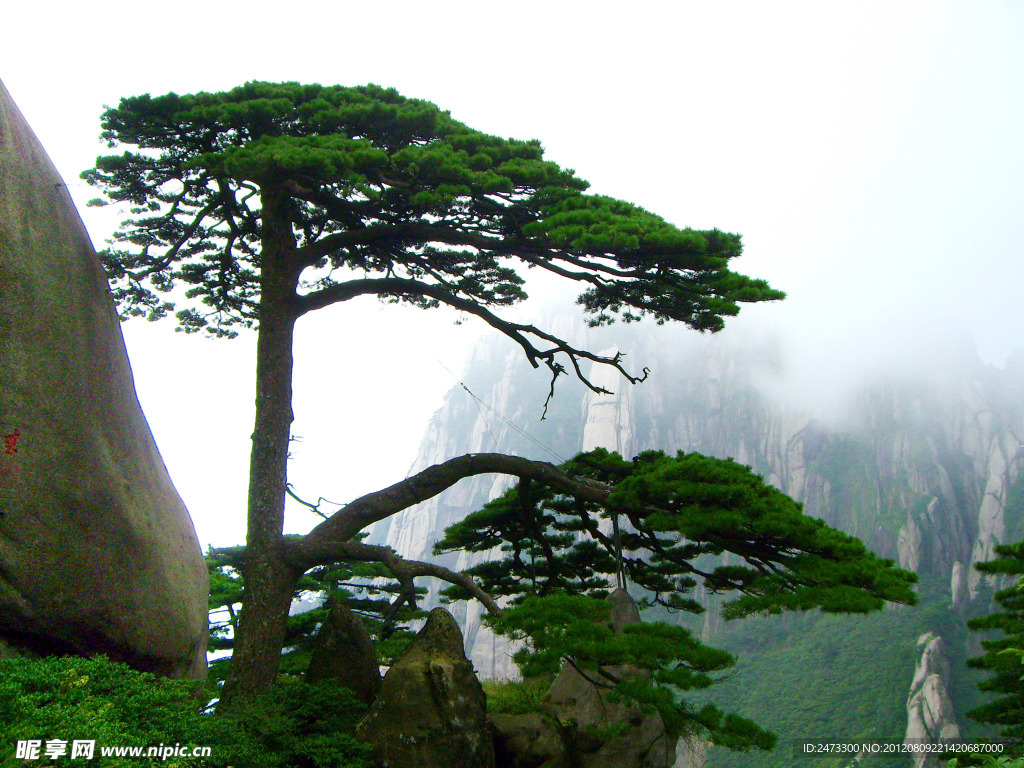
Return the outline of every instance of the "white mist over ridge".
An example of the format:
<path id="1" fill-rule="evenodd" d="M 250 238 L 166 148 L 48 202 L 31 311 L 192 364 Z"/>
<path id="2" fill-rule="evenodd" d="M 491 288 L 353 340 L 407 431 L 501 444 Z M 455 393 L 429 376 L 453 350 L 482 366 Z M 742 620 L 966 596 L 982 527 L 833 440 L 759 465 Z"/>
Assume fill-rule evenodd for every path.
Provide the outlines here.
<path id="1" fill-rule="evenodd" d="M 460 454 L 495 450 L 555 462 L 599 445 L 631 457 L 642 450 L 694 451 L 742 462 L 803 504 L 808 513 L 863 539 L 875 551 L 942 584 L 950 602 L 964 608 L 978 593 L 978 578 L 970 564 L 990 557 L 994 545 L 1024 535 L 1024 514 L 1008 513 L 1013 488 L 1024 467 L 1024 361 L 1000 369 L 981 362 L 968 341 L 923 346 L 900 355 L 896 344 L 889 359 L 839 355 L 816 371 L 813 357 L 801 357 L 769 326 L 737 322 L 721 334 L 707 335 L 646 323 L 587 329 L 571 311 L 538 318 L 538 324 L 588 349 L 608 354 L 622 352 L 629 368 L 651 367 L 649 380 L 632 387 L 609 369 L 591 370 L 594 382 L 614 391 L 599 395 L 562 376 L 546 420 L 539 420 L 549 381 L 548 372 L 531 370 L 517 346 L 498 336 L 483 339 L 470 355 L 462 386 L 451 389 L 424 435 L 418 458 L 409 473 Z M 509 486 L 509 478 L 489 476 L 465 480 L 441 496 L 379 523 L 371 539 L 392 545 L 402 556 L 433 560 L 432 545 L 448 527 Z M 481 626 L 478 604 L 455 605 L 473 663 L 484 675 L 507 676 L 515 673 L 506 645 Z M 497 555 L 446 555 L 445 564 L 459 570 Z M 717 632 L 717 613 L 710 611 L 703 631 L 710 636 Z"/>

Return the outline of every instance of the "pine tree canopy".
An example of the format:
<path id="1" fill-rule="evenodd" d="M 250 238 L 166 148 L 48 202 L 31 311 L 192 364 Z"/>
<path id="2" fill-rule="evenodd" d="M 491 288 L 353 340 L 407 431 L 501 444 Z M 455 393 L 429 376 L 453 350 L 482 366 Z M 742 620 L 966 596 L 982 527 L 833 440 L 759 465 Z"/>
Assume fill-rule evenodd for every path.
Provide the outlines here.
<path id="1" fill-rule="evenodd" d="M 860 541 L 803 514 L 802 506 L 738 463 L 695 454 L 667 455 L 656 450 L 643 453 L 630 462 L 602 448 L 580 455 L 560 468 L 567 475 L 609 489 L 603 502 L 589 502 L 535 483 L 523 482 L 447 530 L 444 538 L 434 546 L 437 553 L 455 550 L 484 551 L 499 548 L 505 556 L 467 569 L 488 593 L 521 602 L 528 595 L 545 595 L 561 591 L 603 597 L 619 578 L 646 591 L 650 603 L 698 613 L 702 606 L 687 596 L 699 582 L 709 593 L 727 596 L 722 612 L 727 618 L 817 608 L 829 612 L 866 612 L 881 608 L 885 602 L 914 603 L 914 575 L 869 552 Z M 465 597 L 460 587 L 448 588 L 450 596 Z"/>
<path id="2" fill-rule="evenodd" d="M 259 322 L 261 296 L 275 290 L 291 317 L 363 294 L 426 308 L 446 304 L 477 316 L 518 341 L 535 366 L 544 362 L 555 374 L 564 369 L 554 356 L 595 358 L 538 329 L 499 320 L 488 308 L 511 305 L 526 297 L 518 268 L 538 268 L 581 284 L 579 299 L 593 325 L 650 316 L 659 321 L 680 321 L 699 330 L 718 331 L 741 303 L 783 298 L 765 282 L 730 272 L 727 264 L 742 251 L 739 235 L 679 228 L 631 203 L 585 193 L 588 183 L 543 157 L 540 142 L 502 139 L 470 129 L 434 105 L 374 85 L 351 87 L 252 82 L 224 93 L 128 97 L 103 114 L 103 138 L 124 152 L 103 157 L 82 177 L 105 192 L 108 202 L 130 205 L 131 214 L 104 257 L 123 316 L 162 317 L 176 310 L 180 329 L 230 336 Z"/>
<path id="3" fill-rule="evenodd" d="M 982 656 L 968 660 L 968 666 L 988 671 L 991 676 L 979 684 L 979 689 L 998 695 L 993 700 L 967 713 L 972 719 L 1001 726 L 1001 733 L 1004 738 L 1018 741 L 1024 738 L 1024 645 L 1024 585 L 1016 583 L 994 593 L 994 600 L 1001 609 L 985 616 L 970 620 L 967 626 L 978 631 L 999 631 L 1001 636 L 981 640 L 981 645 L 985 652 Z M 1012 576 L 1024 580 L 1024 542 L 1010 545 L 1000 545 L 995 548 L 996 559 L 975 564 L 976 570 L 996 576 Z M 1018 756 L 1024 754 L 1024 746 L 1014 743 L 1008 752 Z"/>
<path id="4" fill-rule="evenodd" d="M 888 602 L 914 604 L 914 575 L 869 552 L 860 541 L 803 514 L 801 506 L 738 463 L 695 454 L 644 452 L 630 462 L 602 448 L 579 455 L 559 468 L 565 475 L 602 492 L 586 498 L 527 479 L 448 529 L 434 553 L 458 550 L 502 553 L 467 570 L 491 596 L 506 598 L 506 609 L 485 619 L 495 631 L 521 643 L 513 658 L 525 676 L 554 674 L 564 661 L 599 687 L 646 710 L 657 710 L 670 733 L 677 736 L 700 734 L 734 750 L 770 749 L 776 738 L 750 721 L 712 706 L 691 707 L 683 693 L 713 685 L 736 661 L 730 654 L 704 645 L 689 629 L 660 622 L 639 622 L 616 631 L 608 624 L 610 605 L 604 599 L 616 586 L 645 596 L 638 604 L 696 613 L 705 609 L 690 596 L 697 587 L 725 598 L 721 611 L 725 618 L 817 608 L 829 612 L 869 612 Z M 470 598 L 469 590 L 457 585 L 443 591 L 450 599 Z"/>

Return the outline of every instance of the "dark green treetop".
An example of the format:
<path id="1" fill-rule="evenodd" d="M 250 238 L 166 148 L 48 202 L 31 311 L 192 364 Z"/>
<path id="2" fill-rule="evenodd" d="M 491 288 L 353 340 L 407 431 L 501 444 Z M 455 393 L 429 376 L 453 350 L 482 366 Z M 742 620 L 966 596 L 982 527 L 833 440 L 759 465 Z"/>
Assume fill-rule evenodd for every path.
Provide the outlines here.
<path id="1" fill-rule="evenodd" d="M 644 604 L 697 613 L 705 609 L 689 595 L 699 583 L 707 592 L 727 596 L 722 612 L 726 618 L 816 608 L 830 612 L 869 612 L 888 602 L 913 604 L 915 576 L 868 551 L 860 541 L 803 514 L 801 506 L 736 462 L 694 454 L 646 452 L 629 461 L 602 449 L 579 455 L 559 468 L 568 476 L 606 491 L 589 501 L 527 480 L 448 529 L 434 552 L 500 550 L 505 555 L 466 569 L 489 594 L 506 598 L 510 607 L 487 620 L 495 630 L 524 644 L 514 657 L 525 676 L 556 672 L 564 661 L 609 693 L 658 712 L 673 735 L 704 734 L 718 744 L 741 750 L 772 747 L 775 737 L 749 721 L 710 705 L 692 710 L 682 693 L 711 686 L 736 661 L 729 653 L 706 646 L 685 627 L 646 621 L 615 631 L 607 625 L 609 606 L 603 599 L 616 586 L 645 594 Z M 455 585 L 444 592 L 452 599 L 468 598 L 468 591 Z M 625 676 L 613 670 L 624 667 L 643 672 Z"/>
<path id="2" fill-rule="evenodd" d="M 990 672 L 990 677 L 979 684 L 979 689 L 997 695 L 992 701 L 967 713 L 971 719 L 1000 726 L 1003 738 L 1014 740 L 1024 739 L 1024 644 L 1024 588 L 1018 582 L 993 594 L 1000 609 L 988 615 L 970 620 L 967 626 L 978 631 L 999 631 L 1001 635 L 980 641 L 985 654 L 967 661 L 968 666 Z M 996 576 L 1010 576 L 1024 578 L 1024 542 L 997 546 L 994 552 L 999 556 L 994 560 L 975 564 L 979 571 Z M 1024 755 L 1024 749 L 1018 744 L 1010 747 L 1010 753 L 1019 756 Z"/>
<path id="3" fill-rule="evenodd" d="M 468 128 L 432 104 L 376 86 L 349 87 L 253 82 L 223 93 L 129 97 L 103 114 L 103 135 L 111 147 L 128 147 L 123 153 L 103 157 L 82 177 L 104 190 L 109 202 L 129 204 L 133 215 L 117 234 L 104 260 L 123 314 L 159 318 L 176 309 L 181 330 L 231 335 L 258 322 L 267 261 L 273 258 L 296 288 L 281 289 L 294 316 L 366 293 L 426 308 L 446 304 L 477 315 L 521 344 L 533 364 L 561 370 L 555 355 L 595 358 L 536 328 L 501 321 L 485 307 L 509 305 L 524 298 L 523 280 L 513 267 L 540 268 L 583 285 L 579 299 L 594 324 L 650 316 L 716 332 L 743 302 L 780 299 L 783 295 L 763 282 L 728 271 L 728 262 L 741 253 L 740 237 L 723 232 L 681 229 L 631 203 L 584 193 L 588 183 L 543 158 L 540 143 L 497 138 Z"/>

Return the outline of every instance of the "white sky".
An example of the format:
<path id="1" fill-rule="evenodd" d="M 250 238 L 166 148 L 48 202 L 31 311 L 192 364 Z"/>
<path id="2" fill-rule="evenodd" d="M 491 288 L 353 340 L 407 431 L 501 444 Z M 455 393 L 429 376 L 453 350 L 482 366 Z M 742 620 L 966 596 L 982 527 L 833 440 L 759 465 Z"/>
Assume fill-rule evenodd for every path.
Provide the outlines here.
<path id="1" fill-rule="evenodd" d="M 291 2 L 61 3 L 39 0 L 4 9 L 0 75 L 71 188 L 98 248 L 115 224 L 83 203 L 97 194 L 76 179 L 105 149 L 97 140 L 101 108 L 131 94 L 223 90 L 253 79 L 396 86 L 405 95 L 429 99 L 475 128 L 504 136 L 541 139 L 549 157 L 592 182 L 592 190 L 636 202 L 679 225 L 741 232 L 747 249 L 735 268 L 790 292 L 786 303 L 746 308 L 737 325 L 775 328 L 785 339 L 802 386 L 813 392 L 837 387 L 855 370 L 927 354 L 958 334 L 970 333 L 987 361 L 1000 365 L 1013 347 L 1024 347 L 1024 3 L 1018 2 L 653 2 Z M 300 493 L 342 501 L 404 477 L 428 419 L 453 381 L 438 362 L 458 373 L 479 328 L 453 325 L 453 316 L 383 308 L 366 299 L 307 318 L 299 328 L 294 434 L 301 436 L 291 477 Z M 204 545 L 242 541 L 252 399 L 253 341 L 205 342 L 142 323 L 124 326 L 141 402 Z M 309 515 L 294 513 L 294 530 L 310 527 Z"/>

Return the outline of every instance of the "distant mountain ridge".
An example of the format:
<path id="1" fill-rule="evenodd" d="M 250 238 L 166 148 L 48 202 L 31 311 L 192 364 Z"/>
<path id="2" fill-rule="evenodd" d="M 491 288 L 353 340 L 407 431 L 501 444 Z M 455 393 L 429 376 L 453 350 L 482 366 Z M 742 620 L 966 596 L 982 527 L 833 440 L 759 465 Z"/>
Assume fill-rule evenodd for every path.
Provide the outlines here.
<path id="1" fill-rule="evenodd" d="M 411 472 L 458 454 L 498 450 L 555 462 L 599 445 L 628 457 L 649 448 L 735 458 L 805 505 L 806 513 L 863 539 L 874 551 L 921 575 L 923 606 L 895 619 L 909 636 L 900 641 L 908 659 L 927 646 L 929 669 L 956 668 L 973 642 L 956 629 L 968 615 L 987 611 L 990 594 L 971 565 L 990 556 L 994 544 L 1024 539 L 1024 356 L 1016 355 L 1002 370 L 982 364 L 971 350 L 951 346 L 935 353 L 939 380 L 898 372 L 853 386 L 842 413 L 833 418 L 814 416 L 814 404 L 795 405 L 771 396 L 761 384 L 776 375 L 781 365 L 779 348 L 735 334 L 709 338 L 641 325 L 574 331 L 571 319 L 555 316 L 547 323 L 589 349 L 623 352 L 630 364 L 653 367 L 650 379 L 631 387 L 612 371 L 594 370 L 593 380 L 616 393 L 598 396 L 574 382 L 561 381 L 545 421 L 539 421 L 548 382 L 503 339 L 485 340 L 473 351 L 462 387 L 453 387 L 429 426 Z M 444 528 L 480 506 L 508 485 L 502 478 L 478 476 L 377 526 L 371 536 L 411 558 L 427 558 Z M 515 675 L 506 646 L 481 626 L 479 605 L 456 605 L 469 656 L 482 676 Z M 936 706 L 956 681 L 932 681 L 933 699 L 922 702 L 922 682 L 910 690 L 922 660 L 906 662 L 906 701 L 899 702 L 906 727 L 931 734 L 961 722 L 969 703 L 945 705 L 943 723 L 925 724 L 920 707 Z M 699 626 L 706 639 L 744 644 L 743 631 L 724 627 L 711 600 Z M 481 556 L 450 556 L 448 566 L 465 568 Z M 941 647 L 953 657 L 944 666 L 934 661 Z M 944 646 L 923 638 L 929 633 L 943 638 Z M 917 695 L 917 715 L 905 709 Z M 937 610 L 938 624 L 922 618 Z"/>

